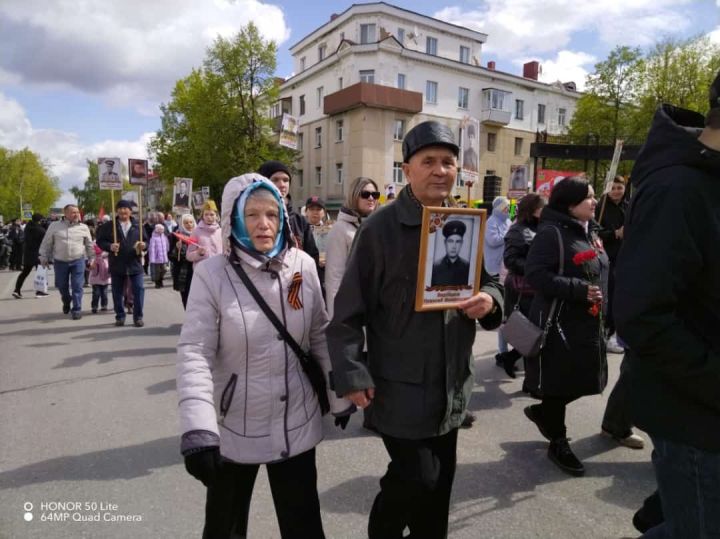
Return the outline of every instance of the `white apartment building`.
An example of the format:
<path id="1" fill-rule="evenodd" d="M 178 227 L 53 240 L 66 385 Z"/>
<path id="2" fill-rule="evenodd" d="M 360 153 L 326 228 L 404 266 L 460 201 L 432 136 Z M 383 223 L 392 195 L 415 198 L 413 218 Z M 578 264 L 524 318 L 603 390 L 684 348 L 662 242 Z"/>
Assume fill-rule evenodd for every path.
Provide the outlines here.
<path id="1" fill-rule="evenodd" d="M 300 204 L 311 194 L 326 199 L 330 208 L 339 208 L 350 180 L 358 176 L 371 177 L 384 189 L 385 184 L 396 183 L 396 193 L 403 184 L 401 142 L 405 132 L 418 123 L 432 118 L 446 124 L 458 133 L 461 120 L 467 115 L 479 119 L 480 176 L 492 174 L 503 178 L 503 192 L 507 190 L 512 165 L 530 164 L 529 151 L 537 130 L 561 133 L 573 115 L 579 94 L 572 83 L 547 84 L 538 81 L 539 63 L 529 61 L 522 76 L 496 71 L 493 61 L 481 66 L 482 47 L 488 35 L 381 2 L 353 5 L 306 36 L 290 48 L 294 61 L 295 74 L 280 86 L 281 99 L 273 113 L 288 112 L 299 120 L 299 159 L 294 165 L 297 171 L 291 185 L 293 198 Z M 471 198 L 482 198 L 482 182 L 472 187 Z M 467 190 L 458 185 L 464 199 Z"/>

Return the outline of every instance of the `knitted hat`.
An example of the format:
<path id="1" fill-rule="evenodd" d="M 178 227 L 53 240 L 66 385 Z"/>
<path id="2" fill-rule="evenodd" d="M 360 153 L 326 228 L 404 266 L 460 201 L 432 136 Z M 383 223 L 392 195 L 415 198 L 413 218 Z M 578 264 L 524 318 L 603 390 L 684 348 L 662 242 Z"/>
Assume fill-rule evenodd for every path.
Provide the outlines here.
<path id="1" fill-rule="evenodd" d="M 262 164 L 258 170 L 258 173 L 268 179 L 270 179 L 272 175 L 278 172 L 283 172 L 288 175 L 291 181 L 292 176 L 288 167 L 279 161 L 271 160 Z"/>
<path id="2" fill-rule="evenodd" d="M 219 214 L 218 209 L 215 202 L 213 200 L 209 199 L 207 200 L 206 200 L 202 207 L 202 212 L 208 211 L 212 211 L 216 213 L 217 214 Z"/>

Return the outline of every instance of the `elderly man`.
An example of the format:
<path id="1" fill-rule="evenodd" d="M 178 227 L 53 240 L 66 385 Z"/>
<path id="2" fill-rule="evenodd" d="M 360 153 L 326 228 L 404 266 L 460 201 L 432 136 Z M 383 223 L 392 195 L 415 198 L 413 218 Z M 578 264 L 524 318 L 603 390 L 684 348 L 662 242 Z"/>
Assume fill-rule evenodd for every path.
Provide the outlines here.
<path id="1" fill-rule="evenodd" d="M 51 259 L 53 263 L 55 276 L 55 284 L 61 295 L 64 315 L 72 312 L 72 320 L 79 320 L 81 316 L 84 276 L 86 261 L 92 261 L 95 257 L 92 238 L 88 227 L 80 221 L 80 211 L 76 205 L 68 204 L 63 209 L 64 219 L 51 224 L 44 236 L 39 249 L 39 260 L 43 267 L 47 267 Z"/>
<path id="2" fill-rule="evenodd" d="M 457 431 L 465 415 L 473 384 L 473 346 L 477 319 L 485 329 L 495 329 L 502 320 L 502 289 L 497 280 L 483 271 L 481 291 L 452 311 L 416 312 L 414 308 L 423 206 L 442 206 L 456 181 L 458 147 L 450 128 L 433 121 L 419 124 L 408 132 L 403 142 L 403 171 L 409 183 L 394 202 L 372 215 L 359 230 L 335 303 L 334 317 L 327 332 L 334 372 L 335 391 L 363 408 L 373 403 L 372 424 L 380 434 L 390 457 L 390 462 L 371 512 L 368 530 L 370 539 L 402 537 L 404 528 L 409 527 L 411 535 L 430 539 L 446 537 L 450 495 L 455 471 Z M 368 353 L 363 355 L 366 332 Z"/>

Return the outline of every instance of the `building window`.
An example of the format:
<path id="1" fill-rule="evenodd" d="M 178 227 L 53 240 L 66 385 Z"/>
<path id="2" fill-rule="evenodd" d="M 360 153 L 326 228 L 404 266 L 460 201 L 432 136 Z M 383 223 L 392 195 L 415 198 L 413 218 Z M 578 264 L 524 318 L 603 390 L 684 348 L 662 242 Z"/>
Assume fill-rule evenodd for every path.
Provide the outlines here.
<path id="1" fill-rule="evenodd" d="M 438 83 L 434 81 L 426 81 L 426 94 L 425 99 L 427 103 L 435 104 L 437 103 L 437 99 Z"/>
<path id="2" fill-rule="evenodd" d="M 564 127 L 566 124 L 566 109 L 564 108 L 559 108 L 558 111 L 558 125 Z"/>
<path id="3" fill-rule="evenodd" d="M 494 152 L 496 148 L 496 140 L 497 138 L 495 133 L 488 133 L 487 144 L 487 151 L 492 152 Z"/>
<path id="4" fill-rule="evenodd" d="M 393 139 L 397 141 L 402 141 L 404 136 L 405 128 L 405 121 L 401 119 L 396 119 L 394 123 Z"/>
<path id="5" fill-rule="evenodd" d="M 299 98 L 299 115 L 304 115 L 305 113 L 305 97 L 306 96 L 302 95 Z"/>
<path id="6" fill-rule="evenodd" d="M 469 89 L 461 87 L 459 87 L 458 96 L 458 107 L 462 109 L 468 109 L 469 93 Z"/>
<path id="7" fill-rule="evenodd" d="M 438 43 L 437 38 L 429 37 L 429 35 L 426 39 L 426 53 L 432 55 L 437 55 L 437 45 Z"/>
<path id="8" fill-rule="evenodd" d="M 343 89 L 343 77 L 339 77 L 338 80 L 338 89 L 341 90 Z"/>
<path id="9" fill-rule="evenodd" d="M 545 122 L 545 105 L 543 104 L 538 104 L 538 124 L 544 124 Z"/>
<path id="10" fill-rule="evenodd" d="M 327 45 L 325 44 L 321 44 L 318 48 L 318 61 L 322 61 L 325 57 L 326 55 Z"/>
<path id="11" fill-rule="evenodd" d="M 337 120 L 336 123 L 336 141 L 339 142 L 344 141 L 343 134 L 344 120 Z"/>
<path id="12" fill-rule="evenodd" d="M 459 59 L 461 63 L 468 64 L 470 63 L 470 48 L 465 46 L 460 46 L 460 48 Z"/>
<path id="13" fill-rule="evenodd" d="M 404 44 L 405 36 L 405 29 L 403 28 L 398 28 L 397 33 L 397 37 L 398 41 L 402 44 Z"/>
<path id="14" fill-rule="evenodd" d="M 368 83 L 370 84 L 374 84 L 374 77 L 375 71 L 373 70 L 360 70 L 359 73 L 360 78 L 360 82 Z"/>
<path id="15" fill-rule="evenodd" d="M 404 178 L 403 173 L 402 166 L 402 162 L 393 162 L 393 182 L 398 184 L 403 183 Z"/>
<path id="16" fill-rule="evenodd" d="M 320 167 L 315 167 L 315 173 L 316 185 L 318 186 L 322 185 L 322 168 Z"/>
<path id="17" fill-rule="evenodd" d="M 397 88 L 400 89 L 405 89 L 406 87 L 406 78 L 405 74 L 399 73 L 397 77 Z"/>
<path id="18" fill-rule="evenodd" d="M 301 187 L 302 188 L 304 184 L 303 169 L 298 169 L 296 175 L 296 176 L 298 180 L 299 187 Z"/>
<path id="19" fill-rule="evenodd" d="M 304 142 L 304 134 L 302 133 L 298 133 L 298 138 L 297 149 L 300 150 L 298 151 L 303 150 Z"/>
<path id="20" fill-rule="evenodd" d="M 523 143 L 523 138 L 517 137 L 514 140 L 514 155 L 518 156 L 522 155 Z"/>
<path id="21" fill-rule="evenodd" d="M 317 88 L 316 92 L 317 102 L 317 108 L 321 108 L 322 106 L 324 90 L 324 86 L 323 88 L 322 86 Z"/>
<path id="22" fill-rule="evenodd" d="M 316 128 L 315 129 L 315 147 L 319 149 L 322 145 L 322 127 L 318 127 Z"/>
<path id="23" fill-rule="evenodd" d="M 272 105 L 270 117 L 272 118 L 276 118 L 280 116 L 281 114 L 281 102 L 277 102 Z"/>
<path id="24" fill-rule="evenodd" d="M 524 116 L 524 102 L 525 101 L 517 99 L 519 100 L 515 100 L 515 116 L 517 120 L 523 120 Z"/>
<path id="25" fill-rule="evenodd" d="M 496 89 L 483 89 L 484 101 L 484 108 L 503 111 L 509 111 L 510 104 L 509 101 L 510 92 L 508 92 Z"/>
<path id="26" fill-rule="evenodd" d="M 300 60 L 300 71 L 304 71 L 306 68 L 306 57 L 301 57 Z"/>
<path id="27" fill-rule="evenodd" d="M 341 163 L 336 163 L 336 180 L 338 184 L 342 184 L 344 179 L 343 172 L 343 164 Z"/>
<path id="28" fill-rule="evenodd" d="M 376 24 L 360 24 L 360 43 L 363 44 L 373 43 L 376 42 Z"/>

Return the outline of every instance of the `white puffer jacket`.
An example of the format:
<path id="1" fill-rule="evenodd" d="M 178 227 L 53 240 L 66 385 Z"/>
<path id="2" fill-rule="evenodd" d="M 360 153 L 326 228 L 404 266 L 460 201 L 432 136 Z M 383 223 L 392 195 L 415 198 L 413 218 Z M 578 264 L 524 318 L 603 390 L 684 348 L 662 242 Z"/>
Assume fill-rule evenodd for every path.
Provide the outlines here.
<path id="1" fill-rule="evenodd" d="M 322 425 L 318 400 L 296 356 L 264 314 L 233 269 L 227 256 L 219 255 L 211 258 L 196 267 L 188 300 L 185 320 L 178 344 L 177 385 L 179 400 L 181 432 L 207 431 L 219 435 L 221 455 L 233 461 L 243 463 L 269 463 L 295 456 L 312 448 L 322 439 Z M 238 250 L 240 263 L 265 300 L 303 349 L 311 349 L 328 378 L 331 367 L 324 333 L 328 322 L 314 260 L 297 248 L 289 248 L 279 259 L 263 262 Z M 236 196 L 223 197 L 223 236 L 229 237 L 229 215 L 239 194 L 256 175 L 245 175 L 230 181 L 238 184 L 226 186 Z M 304 307 L 295 310 L 288 302 L 288 288 L 296 272 L 303 276 L 299 297 Z M 328 387 L 332 413 L 340 414 L 352 407 L 349 401 L 337 398 Z"/>

